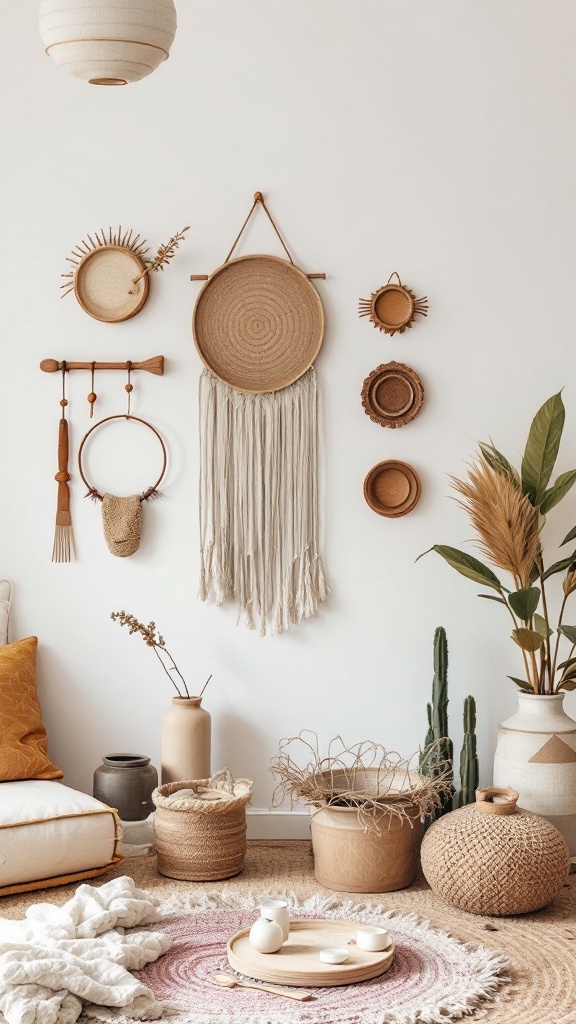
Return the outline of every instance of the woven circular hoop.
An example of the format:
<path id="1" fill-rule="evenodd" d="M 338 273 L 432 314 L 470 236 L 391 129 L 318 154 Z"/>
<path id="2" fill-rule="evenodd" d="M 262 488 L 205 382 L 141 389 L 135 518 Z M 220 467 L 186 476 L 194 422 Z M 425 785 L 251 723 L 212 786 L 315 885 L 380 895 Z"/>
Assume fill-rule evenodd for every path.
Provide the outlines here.
<path id="1" fill-rule="evenodd" d="M 302 376 L 312 365 L 322 345 L 325 324 L 323 307 L 317 290 L 301 270 L 286 260 L 266 255 L 249 255 L 226 262 L 213 273 L 200 292 L 194 308 L 192 326 L 196 346 L 203 362 L 217 377 L 234 388 L 253 393 L 273 392 L 289 386 Z"/>
<path id="2" fill-rule="evenodd" d="M 220 880 L 234 876 L 242 870 L 246 851 L 246 806 L 251 798 L 251 782 L 245 779 L 233 780 L 226 770 L 209 780 L 178 781 L 158 787 L 151 796 L 156 808 L 156 817 L 154 827 L 154 841 L 158 859 L 158 870 L 160 874 L 176 879 L 197 881 Z M 182 790 L 192 790 L 193 795 L 178 802 L 177 808 L 173 806 L 168 798 Z"/>
<path id="3" fill-rule="evenodd" d="M 546 819 L 516 807 L 517 793 L 509 790 L 477 790 L 477 802 L 442 817 L 430 827 L 422 844 L 421 861 L 424 874 L 432 889 L 452 905 L 471 913 L 493 915 L 515 915 L 537 910 L 547 905 L 560 891 L 568 874 L 569 864 L 568 849 L 560 832 Z"/>

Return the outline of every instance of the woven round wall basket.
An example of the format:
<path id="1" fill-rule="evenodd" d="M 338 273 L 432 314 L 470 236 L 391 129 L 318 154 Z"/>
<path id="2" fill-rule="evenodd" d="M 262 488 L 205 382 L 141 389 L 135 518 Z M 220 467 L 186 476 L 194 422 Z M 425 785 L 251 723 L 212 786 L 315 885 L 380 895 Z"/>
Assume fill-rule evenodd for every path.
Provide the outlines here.
<path id="1" fill-rule="evenodd" d="M 157 866 L 160 874 L 176 879 L 196 881 L 213 881 L 232 877 L 242 871 L 246 850 L 246 805 L 250 802 L 252 781 L 245 779 L 234 780 L 228 769 L 224 769 L 209 779 L 173 782 L 159 787 L 152 793 L 152 800 L 156 807 L 156 816 L 154 826 L 154 842 L 157 853 Z"/>
<path id="2" fill-rule="evenodd" d="M 237 389 L 252 393 L 274 392 L 291 385 L 311 367 L 321 347 L 324 333 L 324 311 L 316 288 L 299 268 L 284 259 L 267 255 L 248 255 L 226 262 L 211 275 L 198 295 L 193 314 L 193 333 L 197 349 L 203 362 L 220 380 Z"/>
<path id="3" fill-rule="evenodd" d="M 564 884 L 569 868 L 568 848 L 560 832 L 545 819 L 516 807 L 518 793 L 512 790 L 492 788 L 476 790 L 476 802 L 440 818 L 428 830 L 421 849 L 421 861 L 424 874 L 432 889 L 452 905 L 471 913 L 491 915 L 515 915 L 535 911 L 547 905 L 558 893 Z"/>

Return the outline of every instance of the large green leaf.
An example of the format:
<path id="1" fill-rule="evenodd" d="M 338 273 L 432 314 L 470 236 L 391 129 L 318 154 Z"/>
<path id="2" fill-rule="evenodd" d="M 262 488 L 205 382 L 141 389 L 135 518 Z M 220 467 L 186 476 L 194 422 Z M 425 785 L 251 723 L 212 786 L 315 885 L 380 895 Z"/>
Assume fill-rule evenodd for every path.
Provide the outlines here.
<path id="1" fill-rule="evenodd" d="M 521 471 L 523 492 L 528 495 L 532 504 L 538 507 L 542 501 L 556 461 L 564 425 L 565 411 L 561 395 L 560 392 L 547 400 L 534 417 L 529 433 L 522 461 Z"/>
<path id="2" fill-rule="evenodd" d="M 570 556 L 555 563 L 546 570 L 543 575 L 543 580 L 547 579 L 552 575 L 565 570 L 576 560 L 576 550 Z"/>
<path id="3" fill-rule="evenodd" d="M 576 666 L 576 657 L 572 657 L 558 664 L 557 668 L 559 669 L 561 668 L 565 668 L 574 665 Z"/>
<path id="4" fill-rule="evenodd" d="M 567 637 L 568 640 L 572 643 L 576 643 L 576 626 L 562 625 L 558 627 L 560 633 Z"/>
<path id="5" fill-rule="evenodd" d="M 568 691 L 572 691 L 576 689 L 576 679 L 563 679 L 560 683 L 558 689 L 564 689 Z"/>
<path id="6" fill-rule="evenodd" d="M 512 630 L 512 639 L 524 650 L 531 652 L 539 650 L 543 643 L 544 639 L 541 634 L 536 631 L 525 628 L 520 628 Z"/>
<path id="7" fill-rule="evenodd" d="M 538 606 L 541 592 L 539 588 L 534 587 L 520 590 L 510 594 L 508 598 L 508 602 L 514 613 L 523 621 L 527 621 L 531 619 Z"/>
<path id="8" fill-rule="evenodd" d="M 517 684 L 521 689 L 533 693 L 533 688 L 524 680 L 510 676 L 506 676 Z"/>
<path id="9" fill-rule="evenodd" d="M 576 525 L 567 535 L 561 543 L 560 546 L 564 546 L 567 543 L 576 538 Z"/>
<path id="10" fill-rule="evenodd" d="M 540 510 L 543 515 L 547 514 L 553 507 L 559 503 L 572 487 L 576 481 L 576 470 L 561 474 L 557 479 L 552 487 L 545 492 L 540 506 Z"/>
<path id="11" fill-rule="evenodd" d="M 478 560 L 464 552 L 450 546 L 442 545 L 435 545 L 422 554 L 434 550 L 443 557 L 449 565 L 468 578 L 478 583 L 489 587 L 500 592 L 502 588 L 499 580 L 490 569 Z"/>
<path id="12" fill-rule="evenodd" d="M 549 626 L 545 618 L 537 613 L 535 613 L 533 619 L 534 629 L 546 639 L 547 639 L 553 634 L 553 630 Z"/>
<path id="13" fill-rule="evenodd" d="M 519 484 L 519 475 L 512 465 L 508 461 L 503 454 L 498 451 L 493 445 L 484 443 L 479 443 L 479 447 L 481 454 L 485 461 L 494 471 L 511 479 Z"/>

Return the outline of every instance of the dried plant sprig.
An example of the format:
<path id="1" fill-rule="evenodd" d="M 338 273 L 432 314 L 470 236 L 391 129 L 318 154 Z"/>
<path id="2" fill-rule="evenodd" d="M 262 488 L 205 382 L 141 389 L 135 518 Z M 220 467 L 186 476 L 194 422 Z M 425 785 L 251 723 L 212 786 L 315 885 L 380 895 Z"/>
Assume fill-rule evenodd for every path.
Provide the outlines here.
<path id="1" fill-rule="evenodd" d="M 182 698 L 191 698 L 185 681 L 172 656 L 166 647 L 164 637 L 157 631 L 156 622 L 150 621 L 147 625 L 141 622 L 133 615 L 123 610 L 111 613 L 111 619 L 117 622 L 122 626 L 127 626 L 130 634 L 139 633 L 147 646 L 153 649 L 164 670 L 178 694 Z M 183 694 L 173 677 L 172 672 L 175 672 L 181 681 L 184 690 Z M 201 697 L 212 676 L 210 674 L 200 694 Z M 169 659 L 170 668 L 165 665 L 164 656 Z"/>
<path id="2" fill-rule="evenodd" d="M 532 570 L 540 553 L 539 517 L 538 511 L 510 476 L 498 473 L 480 459 L 469 465 L 467 481 L 450 476 L 452 487 L 462 498 L 457 502 L 467 514 L 480 539 L 479 546 L 482 552 L 497 566 L 510 573 L 513 578 L 517 589 L 529 587 Z"/>
<path id="3" fill-rule="evenodd" d="M 175 236 L 171 237 L 167 243 L 159 246 L 156 256 L 153 260 L 146 260 L 146 266 L 142 273 L 136 278 L 132 280 L 134 284 L 138 283 L 142 278 L 151 272 L 163 271 L 165 267 L 174 256 L 176 250 L 184 239 L 185 234 L 190 228 L 190 226 L 186 226 L 179 231 Z"/>
<path id="4" fill-rule="evenodd" d="M 545 569 L 540 538 L 548 513 L 560 502 L 576 483 L 576 469 L 562 473 L 550 484 L 564 428 L 565 412 L 562 396 L 558 393 L 547 400 L 536 414 L 531 424 L 519 473 L 492 444 L 480 443 L 478 461 L 471 464 L 467 481 L 451 477 L 452 485 L 460 496 L 458 502 L 467 513 L 478 535 L 480 548 L 494 565 L 510 573 L 515 589 L 512 593 L 487 565 L 463 551 L 447 545 L 433 545 L 432 549 L 462 575 L 493 592 L 478 595 L 504 605 L 513 622 L 511 637 L 521 650 L 526 678 L 508 677 L 522 690 L 536 694 L 556 694 L 563 690 L 576 690 L 576 626 L 563 622 L 567 601 L 576 590 L 576 549 Z M 563 597 L 555 628 L 551 626 L 546 586 L 549 579 L 558 573 L 566 573 L 562 583 Z M 560 644 L 566 640 L 572 645 L 567 659 L 559 662 Z M 563 540 L 560 547 L 576 540 L 575 526 Z"/>
<path id="5" fill-rule="evenodd" d="M 393 817 L 413 824 L 415 820 L 427 818 L 441 805 L 443 796 L 454 792 L 450 776 L 451 764 L 438 761 L 438 744 L 433 744 L 426 752 L 425 759 L 434 759 L 434 774 L 426 775 L 422 769 L 420 750 L 408 759 L 393 751 L 387 751 L 381 744 L 367 740 L 348 747 L 339 735 L 329 742 L 327 757 L 320 756 L 317 734 L 305 729 L 299 735 L 280 741 L 278 755 L 272 759 L 269 770 L 278 780 L 273 796 L 273 805 L 277 806 L 288 799 L 292 807 L 299 799 L 316 808 L 334 806 L 355 808 L 364 829 L 381 835 L 383 825 L 389 827 Z"/>

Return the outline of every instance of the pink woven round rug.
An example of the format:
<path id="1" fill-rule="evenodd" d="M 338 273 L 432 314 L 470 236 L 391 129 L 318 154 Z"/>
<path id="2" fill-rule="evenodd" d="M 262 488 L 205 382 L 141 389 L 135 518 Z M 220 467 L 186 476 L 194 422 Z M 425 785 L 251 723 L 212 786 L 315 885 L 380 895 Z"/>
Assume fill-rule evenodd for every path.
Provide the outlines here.
<path id="1" fill-rule="evenodd" d="M 348 1024 L 433 1024 L 457 1019 L 475 1010 L 481 1000 L 492 998 L 503 981 L 507 958 L 484 947 L 462 942 L 411 915 L 397 915 L 358 903 L 334 898 L 314 897 L 299 904 L 292 898 L 292 918 L 333 918 L 385 925 L 397 947 L 394 966 L 380 978 L 358 984 L 313 990 L 314 999 L 302 1003 L 270 994 L 240 988 L 224 989 L 210 983 L 210 974 L 224 970 L 233 974 L 226 957 L 226 942 L 233 933 L 254 923 L 262 896 L 247 898 L 210 894 L 199 904 L 174 900 L 163 907 L 166 915 L 154 928 L 172 936 L 173 948 L 136 975 L 166 1005 L 171 1024 Z"/>

